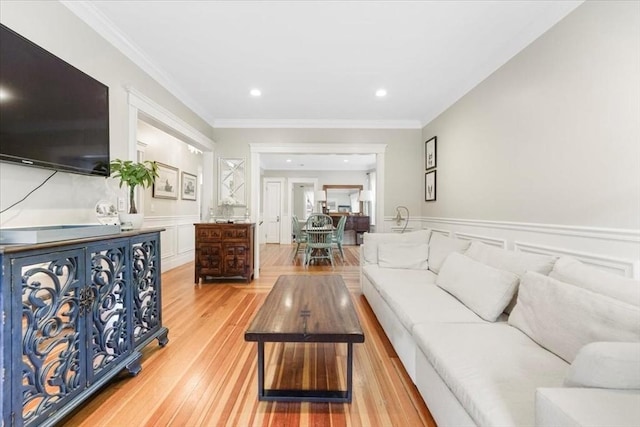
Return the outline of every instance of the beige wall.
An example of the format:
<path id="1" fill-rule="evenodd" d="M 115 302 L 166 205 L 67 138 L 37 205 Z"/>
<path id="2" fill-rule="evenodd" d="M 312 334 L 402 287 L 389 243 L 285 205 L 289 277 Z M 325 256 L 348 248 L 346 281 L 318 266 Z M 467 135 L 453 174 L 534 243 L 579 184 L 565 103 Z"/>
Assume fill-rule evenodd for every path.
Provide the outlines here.
<path id="1" fill-rule="evenodd" d="M 422 203 L 422 216 L 429 217 L 491 220 L 612 228 L 639 229 L 640 222 L 640 2 L 586 2 L 497 71 L 423 129 L 423 141 L 434 135 L 438 136 L 437 202 Z"/>
<path id="2" fill-rule="evenodd" d="M 249 163 L 251 158 L 249 144 L 256 143 L 284 144 L 325 143 L 356 144 L 386 144 L 385 163 L 385 215 L 393 215 L 395 205 L 406 205 L 414 212 L 420 210 L 422 187 L 420 168 L 422 164 L 421 131 L 408 129 L 293 129 L 218 129 L 213 130 L 216 143 L 216 155 L 224 157 L 245 157 Z"/>
<path id="3" fill-rule="evenodd" d="M 205 135 L 211 136 L 211 127 L 207 124 L 84 23 L 59 2 L 49 1 L 11 2 L 1 1 L 0 6 L 0 20 L 3 24 L 105 84 L 109 86 L 111 158 L 125 158 L 128 152 L 129 125 L 127 95 L 125 86 L 129 85 L 174 114 Z M 114 201 L 118 194 L 117 185 L 111 185 L 104 178 L 83 176 L 59 172 L 41 189 L 36 192 L 23 203 L 0 216 L 0 226 L 7 227 L 30 225 L 85 223 L 97 222 L 92 209 L 98 200 L 105 199 Z M 50 175 L 52 171 L 0 163 L 0 207 L 4 208 L 23 197 Z"/>

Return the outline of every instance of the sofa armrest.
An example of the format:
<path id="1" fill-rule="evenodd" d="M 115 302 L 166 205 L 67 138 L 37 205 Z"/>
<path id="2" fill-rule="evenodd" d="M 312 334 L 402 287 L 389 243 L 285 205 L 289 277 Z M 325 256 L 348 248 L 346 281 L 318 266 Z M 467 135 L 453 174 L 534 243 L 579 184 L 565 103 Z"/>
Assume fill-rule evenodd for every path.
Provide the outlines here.
<path id="1" fill-rule="evenodd" d="M 640 423 L 640 390 L 629 390 L 586 388 L 537 388 L 535 402 L 535 416 L 536 426 L 544 427 L 571 426 L 598 426 L 637 427 Z"/>

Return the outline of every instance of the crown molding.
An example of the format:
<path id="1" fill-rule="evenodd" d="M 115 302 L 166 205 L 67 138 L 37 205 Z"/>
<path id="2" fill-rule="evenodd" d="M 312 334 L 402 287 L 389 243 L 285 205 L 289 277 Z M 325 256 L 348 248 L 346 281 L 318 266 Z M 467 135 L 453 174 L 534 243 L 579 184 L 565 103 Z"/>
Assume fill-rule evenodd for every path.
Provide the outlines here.
<path id="1" fill-rule="evenodd" d="M 62 4 L 129 59 L 169 92 L 206 122 L 211 125 L 208 112 L 196 101 L 191 97 L 177 84 L 159 67 L 152 61 L 134 44 L 103 14 L 90 2 L 85 0 L 59 0 Z"/>
<path id="2" fill-rule="evenodd" d="M 294 119 L 288 120 L 254 119 L 255 120 L 233 119 L 221 119 L 214 120 L 212 126 L 219 129 L 224 128 L 250 128 L 254 129 L 259 128 L 310 128 L 333 129 L 422 129 L 422 125 L 420 121 L 414 120 L 317 120 L 298 120 Z"/>

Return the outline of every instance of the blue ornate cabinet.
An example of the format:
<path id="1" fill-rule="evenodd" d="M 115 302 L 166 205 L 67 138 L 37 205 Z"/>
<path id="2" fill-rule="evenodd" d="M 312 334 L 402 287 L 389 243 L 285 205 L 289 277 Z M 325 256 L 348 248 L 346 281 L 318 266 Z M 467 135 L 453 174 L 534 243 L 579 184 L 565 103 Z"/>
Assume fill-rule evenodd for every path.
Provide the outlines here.
<path id="1" fill-rule="evenodd" d="M 111 236 L 34 245 L 0 247 L 2 320 L 1 332 L 3 377 L 1 393 L 3 424 L 7 426 L 54 425 L 123 369 L 135 376 L 140 370 L 141 348 L 157 338 L 162 347 L 167 343 L 167 329 L 162 326 L 161 310 L 160 249 L 159 230 L 146 230 Z"/>

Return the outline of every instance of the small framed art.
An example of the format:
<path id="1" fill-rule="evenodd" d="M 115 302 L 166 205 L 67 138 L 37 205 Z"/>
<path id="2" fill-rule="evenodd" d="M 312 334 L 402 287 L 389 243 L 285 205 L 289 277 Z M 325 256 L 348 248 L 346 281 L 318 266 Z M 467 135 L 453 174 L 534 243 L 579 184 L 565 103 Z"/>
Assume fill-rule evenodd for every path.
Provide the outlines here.
<path id="1" fill-rule="evenodd" d="M 186 200 L 190 200 L 194 201 L 197 200 L 197 176 L 186 172 L 182 172 L 181 199 Z"/>
<path id="2" fill-rule="evenodd" d="M 156 162 L 158 167 L 158 176 L 153 185 L 153 192 L 152 196 L 155 198 L 174 199 L 178 199 L 179 179 L 179 169 L 162 163 Z"/>
<path id="3" fill-rule="evenodd" d="M 436 201 L 436 171 L 435 171 L 425 173 L 425 201 Z"/>
<path id="4" fill-rule="evenodd" d="M 425 142 L 425 168 L 427 171 L 436 168 L 437 164 L 437 137 L 435 136 Z"/>

